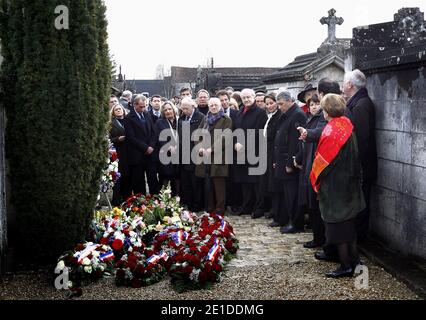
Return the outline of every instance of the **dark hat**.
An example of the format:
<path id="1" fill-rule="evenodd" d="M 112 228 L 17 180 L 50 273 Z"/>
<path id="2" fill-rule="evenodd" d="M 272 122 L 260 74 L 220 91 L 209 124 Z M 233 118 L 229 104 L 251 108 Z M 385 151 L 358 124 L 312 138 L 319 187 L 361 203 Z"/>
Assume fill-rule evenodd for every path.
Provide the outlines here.
<path id="1" fill-rule="evenodd" d="M 316 86 L 315 88 L 311 83 L 308 83 L 300 93 L 298 94 L 297 98 L 300 102 L 305 103 L 307 102 L 304 100 L 304 96 L 306 92 L 313 90 L 317 90 Z"/>

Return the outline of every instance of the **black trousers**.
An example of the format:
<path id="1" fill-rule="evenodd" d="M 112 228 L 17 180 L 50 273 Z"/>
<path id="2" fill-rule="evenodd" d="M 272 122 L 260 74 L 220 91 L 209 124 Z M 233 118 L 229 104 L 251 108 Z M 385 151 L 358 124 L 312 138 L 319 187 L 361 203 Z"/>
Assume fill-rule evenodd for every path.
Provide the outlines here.
<path id="1" fill-rule="evenodd" d="M 243 213 L 248 214 L 252 214 L 254 211 L 256 202 L 258 201 L 260 195 L 259 192 L 258 184 L 256 183 L 245 183 L 243 184 L 242 185 L 242 191 L 243 201 L 242 205 Z"/>
<path id="2" fill-rule="evenodd" d="M 325 244 L 325 228 L 324 223 L 322 219 L 320 210 L 318 209 L 311 209 L 310 212 L 311 220 L 313 235 L 313 241 L 321 245 Z"/>
<path id="3" fill-rule="evenodd" d="M 157 162 L 154 161 L 154 159 L 151 159 L 148 161 L 146 174 L 148 182 L 149 192 L 151 195 L 155 195 L 159 194 L 160 189 L 160 185 L 158 175 Z"/>
<path id="4" fill-rule="evenodd" d="M 358 215 L 356 219 L 356 223 L 357 237 L 359 242 L 364 241 L 367 237 L 369 229 L 370 206 L 371 182 L 372 181 L 363 181 L 362 185 L 362 189 L 366 204 L 366 208 L 358 214 Z"/>
<path id="5" fill-rule="evenodd" d="M 114 186 L 113 188 L 113 192 L 112 205 L 116 206 L 120 205 L 131 196 L 131 180 L 127 173 L 126 175 L 122 175 Z"/>
<path id="6" fill-rule="evenodd" d="M 156 170 L 156 165 L 154 161 L 149 161 L 139 165 L 132 165 L 129 170 L 130 176 L 130 182 L 131 190 L 135 194 L 143 193 L 141 194 L 147 194 L 145 174 L 148 182 L 149 192 L 152 196 L 159 193 L 159 184 L 157 175 Z"/>
<path id="7" fill-rule="evenodd" d="M 180 185 L 181 197 L 182 203 L 188 207 L 192 211 L 197 212 L 208 208 L 205 208 L 205 203 L 203 199 L 204 197 L 203 193 L 204 191 L 204 179 L 199 178 L 195 176 L 195 172 L 193 171 L 183 169 L 181 170 Z"/>
<path id="8" fill-rule="evenodd" d="M 299 208 L 298 201 L 298 187 L 299 183 L 298 180 L 277 180 L 275 184 L 276 186 L 275 191 L 273 194 L 272 206 L 272 210 L 274 221 L 278 223 L 282 226 L 290 224 L 298 228 L 303 229 L 304 225 L 304 218 L 303 211 Z"/>
<path id="9" fill-rule="evenodd" d="M 209 212 L 214 212 L 220 214 L 225 214 L 226 192 L 226 177 L 214 177 L 210 179 L 210 187 L 208 209 Z"/>
<path id="10" fill-rule="evenodd" d="M 141 165 L 132 165 L 129 167 L 131 191 L 135 194 L 146 194 L 146 186 L 145 173 L 147 170 L 147 165 L 139 164 Z"/>
<path id="11" fill-rule="evenodd" d="M 267 193 L 268 187 L 268 175 L 265 173 L 264 175 L 260 177 L 260 181 L 258 185 L 258 189 L 259 196 L 256 202 L 255 207 L 255 211 L 262 214 L 271 210 L 272 203 L 272 199 L 271 195 Z"/>
<path id="12" fill-rule="evenodd" d="M 304 212 L 299 205 L 298 196 L 299 184 L 299 180 L 288 180 L 284 182 L 284 198 L 286 209 L 285 211 L 288 215 L 288 220 L 290 224 L 298 228 L 303 229 L 304 227 Z"/>

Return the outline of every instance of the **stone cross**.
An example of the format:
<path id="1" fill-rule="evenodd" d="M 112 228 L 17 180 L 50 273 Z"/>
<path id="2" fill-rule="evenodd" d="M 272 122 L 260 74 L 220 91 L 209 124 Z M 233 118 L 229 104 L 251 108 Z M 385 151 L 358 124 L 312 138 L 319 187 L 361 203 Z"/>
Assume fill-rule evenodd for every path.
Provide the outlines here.
<path id="1" fill-rule="evenodd" d="M 324 25 L 325 24 L 329 25 L 328 26 L 328 37 L 325 42 L 333 43 L 336 42 L 336 25 L 340 25 L 343 24 L 344 20 L 343 18 L 335 16 L 336 10 L 331 8 L 328 12 L 329 16 L 321 18 L 320 23 Z"/>

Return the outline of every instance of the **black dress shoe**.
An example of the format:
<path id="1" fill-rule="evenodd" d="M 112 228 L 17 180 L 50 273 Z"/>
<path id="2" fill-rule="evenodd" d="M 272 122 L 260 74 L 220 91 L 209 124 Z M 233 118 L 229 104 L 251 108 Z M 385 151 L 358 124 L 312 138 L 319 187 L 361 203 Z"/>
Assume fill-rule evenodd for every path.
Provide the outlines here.
<path id="1" fill-rule="evenodd" d="M 284 234 L 291 234 L 296 233 L 303 232 L 303 230 L 294 226 L 290 225 L 288 226 L 282 227 L 280 230 L 281 233 Z"/>
<path id="2" fill-rule="evenodd" d="M 269 212 L 265 213 L 265 218 L 268 219 L 272 219 L 273 218 L 273 214 Z"/>
<path id="3" fill-rule="evenodd" d="M 313 240 L 311 241 L 310 241 L 304 244 L 303 247 L 306 248 L 312 249 L 313 248 L 321 247 L 323 245 L 319 243 L 318 243 Z"/>
<path id="4" fill-rule="evenodd" d="M 340 262 L 340 259 L 337 257 L 327 255 L 323 252 L 320 251 L 315 253 L 314 256 L 317 260 L 331 262 Z"/>
<path id="5" fill-rule="evenodd" d="M 334 271 L 327 273 L 326 272 L 326 277 L 331 278 L 351 277 L 352 277 L 354 273 L 354 269 L 351 267 L 344 268 L 343 266 L 340 267 Z"/>
<path id="6" fill-rule="evenodd" d="M 255 212 L 251 214 L 251 218 L 253 219 L 257 219 L 262 217 L 264 216 L 264 212 L 260 210 L 256 210 Z"/>
<path id="7" fill-rule="evenodd" d="M 276 227 L 280 227 L 280 224 L 277 222 L 273 221 L 273 222 L 269 224 L 269 227 L 275 228 Z"/>
<path id="8" fill-rule="evenodd" d="M 353 269 L 354 269 L 355 272 L 356 267 L 360 265 L 363 265 L 363 263 L 360 259 L 358 262 L 355 262 L 351 264 Z"/>

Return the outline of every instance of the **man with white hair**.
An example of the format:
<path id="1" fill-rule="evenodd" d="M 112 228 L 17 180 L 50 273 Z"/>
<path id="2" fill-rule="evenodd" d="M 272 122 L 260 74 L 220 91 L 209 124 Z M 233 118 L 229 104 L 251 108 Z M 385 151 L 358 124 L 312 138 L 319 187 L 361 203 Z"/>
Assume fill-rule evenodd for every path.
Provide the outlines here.
<path id="1" fill-rule="evenodd" d="M 234 167 L 234 182 L 241 184 L 243 198 L 242 211 L 236 213 L 237 215 L 250 214 L 253 218 L 257 218 L 254 216 L 255 204 L 257 203 L 260 196 L 260 191 L 258 187 L 260 180 L 260 175 L 249 175 L 249 168 L 257 166 L 248 163 L 248 154 L 254 154 L 259 157 L 259 130 L 263 129 L 267 120 L 266 112 L 257 106 L 255 102 L 255 92 L 251 89 L 244 89 L 241 93 L 243 107 L 239 112 L 235 120 L 235 124 L 234 129 L 241 129 L 244 133 L 244 141 L 234 143 L 234 148 L 237 153 L 245 153 L 245 163 L 241 164 L 236 164 Z M 251 130 L 255 130 L 255 141 L 248 141 L 248 132 Z M 247 151 L 251 148 L 254 148 L 254 150 Z"/>
<path id="2" fill-rule="evenodd" d="M 347 107 L 351 112 L 353 117 L 352 121 L 354 125 L 358 144 L 359 157 L 363 173 L 363 182 L 362 187 L 366 203 L 366 209 L 359 213 L 357 220 L 357 232 L 359 241 L 365 240 L 368 232 L 369 224 L 369 212 L 371 184 L 377 177 L 377 154 L 375 136 L 375 110 L 374 105 L 368 94 L 366 87 L 367 81 L 366 77 L 360 70 L 356 69 L 345 74 L 343 85 L 343 92 L 347 100 Z"/>
<path id="3" fill-rule="evenodd" d="M 131 110 L 131 102 L 133 95 L 131 91 L 126 90 L 126 91 L 123 92 L 119 100 L 119 102 L 129 113 Z"/>
<path id="4" fill-rule="evenodd" d="M 182 99 L 180 107 L 182 113 L 179 118 L 178 125 L 179 140 L 181 160 L 182 160 L 180 168 L 180 183 L 182 203 L 188 207 L 191 211 L 198 212 L 204 209 L 203 193 L 203 184 L 204 180 L 195 176 L 195 169 L 196 167 L 191 157 L 191 152 L 194 148 L 195 142 L 191 140 L 192 133 L 206 122 L 205 117 L 196 107 L 195 101 L 190 97 L 186 97 Z M 189 144 L 189 149 L 184 147 Z M 189 136 L 184 134 L 189 132 Z M 184 126 L 190 126 L 188 127 L 184 128 Z"/>

